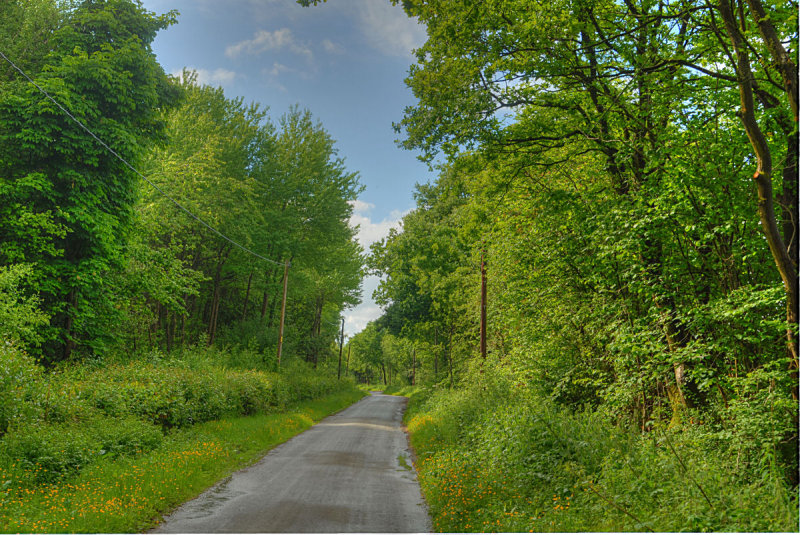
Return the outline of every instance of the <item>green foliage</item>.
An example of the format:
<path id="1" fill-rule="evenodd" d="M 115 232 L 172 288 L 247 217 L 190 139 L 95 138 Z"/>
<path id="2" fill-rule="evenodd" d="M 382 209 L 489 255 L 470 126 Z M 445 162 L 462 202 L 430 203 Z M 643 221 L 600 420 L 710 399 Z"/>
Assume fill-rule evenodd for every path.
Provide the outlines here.
<path id="1" fill-rule="evenodd" d="M 157 33 L 175 22 L 176 12 L 159 15 L 146 11 L 139 0 L 9 1 L 0 6 L 0 48 L 70 113 L 157 186 L 141 182 L 132 170 L 5 63 L 0 68 L 0 266 L 30 264 L 20 295 L 35 295 L 50 324 L 37 329 L 30 350 L 44 357 L 46 363 L 101 356 L 110 351 L 166 350 L 213 342 L 225 331 L 231 343 L 264 350 L 276 347 L 282 270 L 233 245 L 226 237 L 264 257 L 293 263 L 288 309 L 294 318 L 285 336 L 287 353 L 298 353 L 317 364 L 333 339 L 333 331 L 321 329 L 323 321 L 336 320 L 344 307 L 358 304 L 364 255 L 349 224 L 353 201 L 364 188 L 338 155 L 334 140 L 308 111 L 292 108 L 274 125 L 261 105 L 226 96 L 220 88 L 198 85 L 196 73 L 185 71 L 177 78 L 167 77 L 150 48 Z M 185 213 L 186 209 L 214 230 Z"/>
<path id="2" fill-rule="evenodd" d="M 148 531 L 161 516 L 233 472 L 251 464 L 276 445 L 309 428 L 314 422 L 355 402 L 364 394 L 346 386 L 334 394 L 297 405 L 287 412 L 228 418 L 174 431 L 162 438 L 158 428 L 139 422 L 120 426 L 127 440 L 118 450 L 120 454 L 95 455 L 93 463 L 74 475 L 59 479 L 50 484 L 34 486 L 20 485 L 26 472 L 0 456 L 0 483 L 0 501 L 0 532 L 40 532 L 130 533 Z M 158 438 L 160 442 L 153 450 L 146 440 Z M 108 425 L 114 421 L 102 420 Z"/>
<path id="3" fill-rule="evenodd" d="M 44 351 L 50 362 L 68 357 L 76 344 L 99 348 L 114 335 L 115 302 L 107 274 L 122 265 L 133 198 L 133 173 L 95 141 L 28 82 L 13 81 L 0 90 L 0 148 L 0 172 L 3 176 L 0 224 L 3 229 L 0 263 L 25 262 L 34 264 L 34 280 L 42 298 L 43 311 L 50 317 L 50 329 L 46 329 Z M 170 101 L 170 91 L 164 73 L 149 47 L 157 32 L 173 22 L 173 14 L 159 17 L 145 11 L 139 3 L 128 0 L 86 1 L 69 9 L 66 3 L 57 17 L 41 17 L 43 1 L 22 5 L 22 33 L 29 21 L 50 36 L 37 47 L 38 58 L 27 66 L 40 68 L 28 72 L 42 88 L 126 158 L 135 161 L 141 146 L 156 137 L 161 128 L 156 111 Z"/>
<path id="4" fill-rule="evenodd" d="M 417 208 L 403 219 L 402 228 L 374 246 L 368 264 L 383 280 L 374 298 L 386 308 L 383 316 L 350 342 L 365 380 L 398 366 L 397 378 L 413 373 L 428 385 L 416 391 L 409 423 L 423 486 L 438 531 L 777 531 L 797 528 L 797 299 L 797 107 L 795 94 L 797 30 L 784 4 L 755 0 L 731 15 L 726 3 L 570 2 L 409 0 L 402 6 L 426 26 L 428 40 L 419 50 L 406 82 L 417 98 L 399 125 L 405 148 L 420 149 L 429 163 L 441 152 L 448 158 L 435 184 L 416 187 Z M 488 259 L 488 360 L 477 356 L 479 262 Z M 780 188 L 781 215 L 770 215 L 771 187 Z M 442 390 L 439 362 L 448 364 L 451 390 Z M 419 349 L 420 361 L 403 359 L 404 347 Z M 758 159 L 759 194 L 748 182 Z M 759 147 L 753 132 L 769 132 Z M 743 104 L 750 90 L 758 104 Z"/>
<path id="5" fill-rule="evenodd" d="M 40 302 L 36 296 L 25 295 L 22 288 L 25 281 L 30 278 L 33 270 L 32 266 L 23 264 L 19 265 L 0 266 L 0 340 L 8 343 L 21 344 L 25 346 L 37 346 L 42 340 L 37 330 L 47 323 L 48 317 L 38 309 Z"/>
<path id="6" fill-rule="evenodd" d="M 778 531 L 794 529 L 798 520 L 797 497 L 782 483 L 782 474 L 767 466 L 757 477 L 743 465 L 730 442 L 721 447 L 714 426 L 664 430 L 645 435 L 617 426 L 600 411 L 568 411 L 545 399 L 530 395 L 501 371 L 486 368 L 473 387 L 455 391 L 419 392 L 413 395 L 407 421 L 418 456 L 417 467 L 437 531 L 574 531 Z"/>
<path id="7" fill-rule="evenodd" d="M 55 482 L 77 473 L 83 468 L 107 455 L 113 457 L 138 454 L 152 450 L 161 443 L 163 436 L 159 428 L 131 416 L 116 418 L 96 416 L 76 426 L 75 422 L 61 423 L 38 422 L 17 428 L 0 443 L 0 450 L 7 463 L 13 463 L 18 484 L 38 485 Z"/>
<path id="8" fill-rule="evenodd" d="M 263 356 L 252 353 L 211 349 L 191 351 L 169 357 L 155 353 L 146 358 L 101 364 L 65 365 L 61 371 L 46 374 L 24 353 L 9 343 L 0 346 L 0 452 L 0 465 L 15 467 L 9 477 L 21 485 L 37 485 L 59 481 L 106 457 L 138 455 L 157 447 L 164 435 L 179 429 L 230 416 L 245 416 L 282 411 L 299 402 L 321 398 L 354 387 L 350 379 L 338 381 L 335 375 L 318 372 L 298 361 L 291 362 L 280 374 L 251 368 L 254 364 L 263 366 Z M 224 366 L 225 361 L 239 363 L 239 369 Z"/>
<path id="9" fill-rule="evenodd" d="M 35 413 L 35 409 L 28 401 L 28 393 L 41 378 L 42 370 L 35 364 L 34 360 L 20 349 L 8 342 L 2 341 L 0 345 L 0 436 L 1 438 L 16 421 L 25 420 Z"/>

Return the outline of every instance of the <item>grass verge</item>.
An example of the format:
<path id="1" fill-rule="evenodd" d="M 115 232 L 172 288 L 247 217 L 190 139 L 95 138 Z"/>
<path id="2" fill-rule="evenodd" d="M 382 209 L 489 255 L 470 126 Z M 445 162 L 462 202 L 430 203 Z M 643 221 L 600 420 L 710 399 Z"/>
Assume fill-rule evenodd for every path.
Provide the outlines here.
<path id="1" fill-rule="evenodd" d="M 761 471 L 738 464 L 736 456 L 721 450 L 708 431 L 691 427 L 641 434 L 617 426 L 601 414 L 588 411 L 572 413 L 546 400 L 513 396 L 509 385 L 495 391 L 489 387 L 436 392 L 422 389 L 412 393 L 405 419 L 417 457 L 415 464 L 436 532 L 663 532 L 686 531 L 749 532 L 796 531 L 798 520 L 797 490 L 781 480 L 779 472 L 765 465 Z"/>
<path id="2" fill-rule="evenodd" d="M 298 404 L 281 414 L 262 414 L 211 421 L 171 432 L 156 449 L 143 454 L 97 461 L 73 477 L 63 479 L 54 484 L 31 487 L 13 487 L 0 476 L 0 533 L 59 533 L 82 532 L 122 533 L 139 532 L 154 526 L 161 516 L 233 472 L 254 462 L 270 449 L 307 429 L 326 416 L 345 408 L 362 397 L 364 392 L 352 389 Z"/>

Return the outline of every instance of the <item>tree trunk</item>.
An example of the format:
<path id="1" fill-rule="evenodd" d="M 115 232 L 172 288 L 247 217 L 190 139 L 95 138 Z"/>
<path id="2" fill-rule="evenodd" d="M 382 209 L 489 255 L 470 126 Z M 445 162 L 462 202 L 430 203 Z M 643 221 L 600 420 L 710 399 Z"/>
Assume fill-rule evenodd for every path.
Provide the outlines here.
<path id="1" fill-rule="evenodd" d="M 485 254 L 482 250 L 481 255 L 480 271 L 481 277 L 481 282 L 480 321 L 480 356 L 485 362 L 487 354 L 487 292 L 486 269 L 486 263 L 484 257 Z"/>
<path id="2" fill-rule="evenodd" d="M 740 106 L 739 116 L 757 159 L 757 167 L 753 177 L 757 189 L 758 199 L 757 203 L 759 216 L 768 245 L 784 285 L 787 303 L 787 346 L 792 364 L 792 370 L 798 370 L 798 349 L 793 330 L 798 321 L 798 269 L 793 263 L 788 249 L 778 228 L 774 207 L 772 183 L 773 164 L 771 150 L 755 116 L 753 92 L 753 77 L 747 48 L 737 26 L 735 16 L 727 0 L 720 0 L 718 7 L 736 55 L 736 73 L 740 96 Z M 795 120 L 797 119 L 796 84 L 797 75 L 795 66 L 794 78 L 785 82 L 794 88 L 789 97 Z M 760 3 L 756 0 L 747 0 L 758 7 Z M 757 21 L 762 32 L 762 21 Z M 758 18 L 757 9 L 753 13 Z"/>
<path id="3" fill-rule="evenodd" d="M 168 353 L 172 351 L 173 347 L 174 339 L 175 323 L 175 319 L 174 314 L 167 311 L 166 316 L 166 347 Z"/>
<path id="4" fill-rule="evenodd" d="M 261 307 L 261 320 L 265 319 L 268 308 L 269 294 L 269 289 L 275 274 L 275 268 L 270 268 L 265 274 L 265 287 Z M 270 323 L 271 325 L 272 316 L 270 316 Z"/>
<path id="5" fill-rule="evenodd" d="M 77 289 L 73 288 L 68 295 L 68 305 L 65 312 L 64 333 L 63 360 L 67 360 L 70 358 L 75 346 L 73 334 L 74 316 L 77 309 Z"/>
<path id="6" fill-rule="evenodd" d="M 784 89 L 789 101 L 795 124 L 798 124 L 798 69 L 791 56 L 784 47 L 771 21 L 760 0 L 746 0 L 751 10 L 751 14 L 758 26 L 763 40 L 773 58 L 774 63 L 781 75 L 784 85 Z"/>
<path id="7" fill-rule="evenodd" d="M 450 388 L 453 388 L 454 384 L 453 364 L 452 357 L 452 339 L 454 331 L 455 325 L 451 324 L 449 335 L 448 350 L 448 360 L 450 380 Z"/>
<path id="8" fill-rule="evenodd" d="M 434 326 L 434 383 L 436 382 L 438 375 L 438 337 L 437 328 L 438 327 Z"/>
<path id="9" fill-rule="evenodd" d="M 412 353 L 412 376 L 411 385 L 415 387 L 416 365 L 416 348 L 413 348 Z"/>
<path id="10" fill-rule="evenodd" d="M 209 322 L 208 331 L 208 344 L 210 347 L 214 343 L 216 335 L 217 319 L 219 307 L 221 286 L 221 273 L 223 264 L 219 261 L 215 273 Z"/>
<path id="11" fill-rule="evenodd" d="M 248 282 L 247 286 L 246 295 L 244 301 L 243 309 L 242 314 L 242 321 L 245 321 L 246 319 L 247 310 L 250 296 L 252 279 L 253 277 L 253 272 L 251 271 L 248 278 Z"/>
<path id="12" fill-rule="evenodd" d="M 312 356 L 314 367 L 316 370 L 318 361 L 318 343 L 321 332 L 322 315 L 322 311 L 324 304 L 324 298 L 318 296 L 315 302 L 315 312 L 312 327 L 312 338 L 314 343 L 312 345 Z"/>

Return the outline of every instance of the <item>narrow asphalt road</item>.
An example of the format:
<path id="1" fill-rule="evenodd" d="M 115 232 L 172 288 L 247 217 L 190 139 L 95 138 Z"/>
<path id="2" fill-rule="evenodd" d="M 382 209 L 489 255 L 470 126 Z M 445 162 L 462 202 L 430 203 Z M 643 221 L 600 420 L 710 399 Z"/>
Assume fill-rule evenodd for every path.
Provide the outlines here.
<path id="1" fill-rule="evenodd" d="M 256 464 L 235 474 L 173 512 L 152 532 L 159 533 L 284 533 L 401 532 L 414 533 L 430 531 L 430 522 L 411 461 L 406 436 L 401 426 L 405 398 L 373 393 L 345 410 L 322 421 L 305 432 L 272 450 Z"/>

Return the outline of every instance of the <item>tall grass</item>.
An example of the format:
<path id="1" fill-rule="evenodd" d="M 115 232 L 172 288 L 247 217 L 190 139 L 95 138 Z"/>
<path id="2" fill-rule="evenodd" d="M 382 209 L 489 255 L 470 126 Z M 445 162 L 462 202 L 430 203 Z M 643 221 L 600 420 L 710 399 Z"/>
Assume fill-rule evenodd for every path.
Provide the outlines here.
<path id="1" fill-rule="evenodd" d="M 261 457 L 266 450 L 305 430 L 318 420 L 351 404 L 364 395 L 356 389 L 348 389 L 318 400 L 304 401 L 285 413 L 235 417 L 205 423 L 169 433 L 158 447 L 148 452 L 116 457 L 105 457 L 75 475 L 61 478 L 48 484 L 29 486 L 13 484 L 6 486 L 0 494 L 0 532 L 9 533 L 95 532 L 110 533 L 138 532 L 152 527 L 164 513 L 198 494 L 223 477 Z M 0 467 L 0 481 L 12 476 L 5 467 Z"/>
<path id="2" fill-rule="evenodd" d="M 269 370 L 257 352 L 205 350 L 168 355 L 154 353 L 136 358 L 74 364 L 49 372 L 36 365 L 26 354 L 9 344 L 0 345 L 0 532 L 85 531 L 131 531 L 145 525 L 150 518 L 195 493 L 260 452 L 308 427 L 313 421 L 362 397 L 350 379 L 337 380 L 335 376 L 310 369 L 301 363 L 291 363 L 279 373 Z M 311 400 L 327 399 L 321 406 Z"/>
<path id="3" fill-rule="evenodd" d="M 717 432 L 697 425 L 655 431 L 645 434 L 618 426 L 602 413 L 587 411 L 574 413 L 530 395 L 501 377 L 493 376 L 468 389 L 435 392 L 422 390 L 413 395 L 406 421 L 416 450 L 420 479 L 437 531 L 483 531 L 506 532 L 551 531 L 795 531 L 799 528 L 797 491 L 788 487 L 779 468 L 744 462 L 721 447 Z"/>

